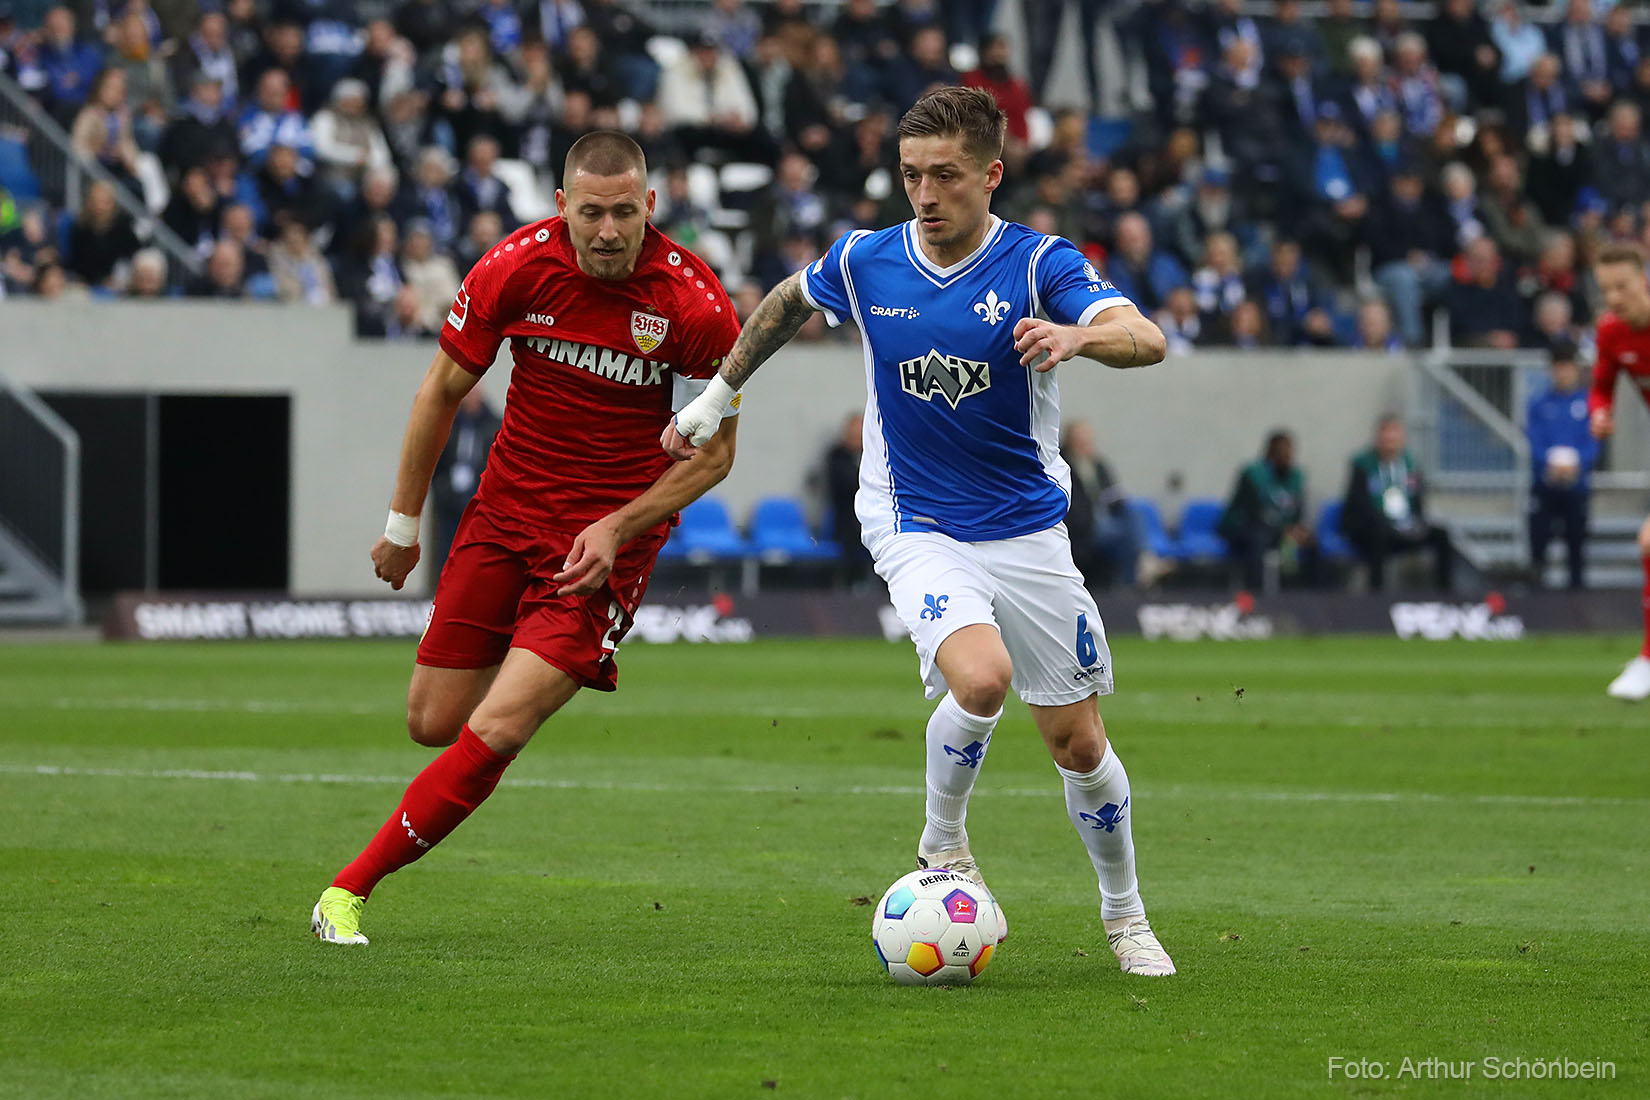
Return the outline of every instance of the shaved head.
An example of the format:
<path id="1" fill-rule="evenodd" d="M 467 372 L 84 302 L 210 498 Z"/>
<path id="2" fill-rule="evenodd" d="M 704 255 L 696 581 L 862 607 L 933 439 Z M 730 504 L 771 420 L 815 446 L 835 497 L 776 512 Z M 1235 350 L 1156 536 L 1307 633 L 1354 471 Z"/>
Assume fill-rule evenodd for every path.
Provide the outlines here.
<path id="1" fill-rule="evenodd" d="M 644 153 L 640 146 L 626 134 L 610 130 L 598 130 L 585 135 L 577 140 L 569 150 L 564 167 L 563 180 L 571 180 L 579 170 L 602 177 L 618 176 L 634 170 L 640 179 L 645 180 L 647 172 Z"/>

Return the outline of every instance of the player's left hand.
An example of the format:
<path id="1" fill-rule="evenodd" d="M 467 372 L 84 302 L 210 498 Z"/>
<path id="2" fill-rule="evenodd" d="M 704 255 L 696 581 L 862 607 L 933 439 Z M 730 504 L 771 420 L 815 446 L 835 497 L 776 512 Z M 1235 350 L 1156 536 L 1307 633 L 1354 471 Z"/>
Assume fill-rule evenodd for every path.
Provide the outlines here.
<path id="1" fill-rule="evenodd" d="M 1035 361 L 1035 370 L 1045 372 L 1057 365 L 1078 355 L 1085 343 L 1086 335 L 1073 326 L 1059 325 L 1047 320 L 1027 317 L 1020 320 L 1014 328 L 1015 348 L 1021 352 L 1021 365 L 1031 366 Z"/>
<path id="2" fill-rule="evenodd" d="M 613 568 L 621 543 L 620 535 L 615 524 L 604 518 L 586 527 L 576 538 L 570 550 L 562 571 L 554 575 L 552 580 L 560 585 L 556 595 L 587 595 L 596 591 L 607 579 Z"/>

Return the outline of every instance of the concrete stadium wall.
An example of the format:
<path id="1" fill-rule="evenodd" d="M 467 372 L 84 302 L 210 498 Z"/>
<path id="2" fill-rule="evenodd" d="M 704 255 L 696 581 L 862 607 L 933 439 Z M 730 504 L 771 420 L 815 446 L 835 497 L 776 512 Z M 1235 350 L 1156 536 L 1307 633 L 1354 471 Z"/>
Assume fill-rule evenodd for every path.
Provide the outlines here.
<path id="1" fill-rule="evenodd" d="M 374 594 L 382 588 L 372 577 L 365 553 L 380 530 L 410 401 L 435 346 L 354 341 L 348 311 L 211 303 L 51 303 L 6 301 L 0 368 L 23 385 L 62 390 L 180 394 L 290 394 L 293 403 L 291 573 L 295 593 Z M 1187 495 L 1224 496 L 1236 466 L 1257 453 L 1264 433 L 1275 425 L 1295 430 L 1314 503 L 1341 491 L 1348 454 L 1365 443 L 1375 412 L 1404 405 L 1410 366 L 1402 357 L 1272 353 L 1201 353 L 1144 370 L 1117 372 L 1084 362 L 1062 368 L 1062 403 L 1066 418 L 1094 422 L 1104 451 L 1129 492 L 1163 499 L 1170 474 L 1181 473 Z M 863 360 L 856 342 L 796 347 L 777 356 L 750 383 L 735 469 L 720 491 L 738 517 L 763 494 L 799 493 L 848 412 L 863 405 Z M 508 380 L 508 351 L 482 384 L 501 408 Z"/>

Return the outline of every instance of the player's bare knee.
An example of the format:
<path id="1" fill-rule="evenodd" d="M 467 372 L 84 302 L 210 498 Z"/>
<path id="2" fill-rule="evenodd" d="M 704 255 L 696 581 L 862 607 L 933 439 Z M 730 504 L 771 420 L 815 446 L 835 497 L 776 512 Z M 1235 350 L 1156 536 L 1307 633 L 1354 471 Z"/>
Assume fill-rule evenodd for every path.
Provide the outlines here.
<path id="1" fill-rule="evenodd" d="M 982 716 L 995 715 L 1002 707 L 1012 682 L 1012 664 L 1006 654 L 978 658 L 966 666 L 956 678 L 948 678 L 948 686 L 958 705 L 971 714 Z"/>
<path id="2" fill-rule="evenodd" d="M 478 712 L 470 721 L 471 730 L 494 752 L 504 755 L 515 755 L 523 749 L 536 731 L 540 722 L 525 715 L 517 713 L 492 712 L 484 715 Z"/>
<path id="3" fill-rule="evenodd" d="M 445 747 L 457 742 L 463 722 L 441 714 L 433 708 L 409 704 L 407 715 L 407 725 L 409 736 L 415 743 L 430 747 Z"/>
<path id="4" fill-rule="evenodd" d="M 1084 731 L 1070 736 L 1061 742 L 1049 744 L 1051 755 L 1059 766 L 1069 771 L 1086 774 L 1098 768 L 1104 755 L 1104 742 L 1092 731 Z"/>

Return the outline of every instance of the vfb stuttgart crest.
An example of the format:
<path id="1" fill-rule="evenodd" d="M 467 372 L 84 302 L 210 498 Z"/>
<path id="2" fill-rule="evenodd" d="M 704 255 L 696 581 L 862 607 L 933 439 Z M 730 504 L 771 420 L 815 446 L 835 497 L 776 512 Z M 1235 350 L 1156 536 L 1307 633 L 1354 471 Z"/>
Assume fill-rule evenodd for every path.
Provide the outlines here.
<path id="1" fill-rule="evenodd" d="M 631 335 L 637 347 L 644 353 L 650 353 L 662 343 L 668 330 L 669 322 L 667 318 L 657 315 L 633 310 L 631 317 Z"/>

